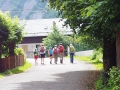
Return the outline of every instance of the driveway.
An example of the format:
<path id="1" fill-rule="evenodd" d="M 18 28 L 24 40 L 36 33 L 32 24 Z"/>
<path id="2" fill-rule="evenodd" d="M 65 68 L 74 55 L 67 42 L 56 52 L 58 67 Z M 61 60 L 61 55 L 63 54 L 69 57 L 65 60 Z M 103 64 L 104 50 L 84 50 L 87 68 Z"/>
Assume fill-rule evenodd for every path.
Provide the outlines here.
<path id="1" fill-rule="evenodd" d="M 40 64 L 40 59 L 38 59 L 38 65 L 34 65 L 34 59 L 28 58 L 27 57 L 27 61 L 31 62 L 33 65 L 30 69 L 24 72 L 25 73 L 16 74 L 2 78 L 1 80 L 0 78 L 0 90 L 90 90 L 86 84 L 87 83 L 89 83 L 88 79 L 90 79 L 90 78 L 86 76 L 92 76 L 90 75 L 94 73 L 90 73 L 96 69 L 93 66 L 87 63 L 81 61 L 75 60 L 73 64 L 70 63 L 69 58 L 64 58 L 64 64 L 60 64 L 60 62 L 57 63 L 59 64 L 49 64 L 49 58 L 45 58 L 45 64 L 43 65 Z"/>

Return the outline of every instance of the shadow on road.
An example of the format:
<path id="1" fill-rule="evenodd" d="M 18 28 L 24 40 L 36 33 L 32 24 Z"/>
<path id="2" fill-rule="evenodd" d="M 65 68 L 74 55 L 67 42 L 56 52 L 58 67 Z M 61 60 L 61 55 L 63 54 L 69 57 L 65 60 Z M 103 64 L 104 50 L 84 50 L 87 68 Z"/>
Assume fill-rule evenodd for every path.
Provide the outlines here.
<path id="1" fill-rule="evenodd" d="M 60 73 L 51 75 L 51 78 L 47 79 L 49 80 L 43 81 L 33 81 L 29 82 L 17 83 L 15 84 L 19 84 L 16 86 L 20 86 L 19 87 L 12 89 L 15 90 L 96 90 L 92 88 L 95 88 L 94 83 L 98 78 L 100 74 L 100 71 L 94 70 L 86 70 L 84 71 L 72 71 L 64 73 Z M 34 76 L 33 77 L 34 79 Z"/>

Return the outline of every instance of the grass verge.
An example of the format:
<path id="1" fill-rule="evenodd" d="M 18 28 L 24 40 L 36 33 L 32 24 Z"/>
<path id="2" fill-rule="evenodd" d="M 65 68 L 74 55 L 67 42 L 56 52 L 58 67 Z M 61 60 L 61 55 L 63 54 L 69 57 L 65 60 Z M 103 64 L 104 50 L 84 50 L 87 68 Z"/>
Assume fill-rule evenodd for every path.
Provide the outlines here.
<path id="1" fill-rule="evenodd" d="M 22 66 L 17 67 L 10 70 L 5 71 L 4 73 L 0 73 L 0 78 L 2 78 L 9 75 L 21 73 L 29 69 L 32 65 L 32 64 L 28 62 L 24 62 L 26 63 Z"/>
<path id="2" fill-rule="evenodd" d="M 75 59 L 81 60 L 89 63 L 93 64 L 93 66 L 97 69 L 101 69 L 102 71 L 103 67 L 103 63 L 101 61 L 95 60 L 91 60 L 89 56 L 75 56 Z"/>

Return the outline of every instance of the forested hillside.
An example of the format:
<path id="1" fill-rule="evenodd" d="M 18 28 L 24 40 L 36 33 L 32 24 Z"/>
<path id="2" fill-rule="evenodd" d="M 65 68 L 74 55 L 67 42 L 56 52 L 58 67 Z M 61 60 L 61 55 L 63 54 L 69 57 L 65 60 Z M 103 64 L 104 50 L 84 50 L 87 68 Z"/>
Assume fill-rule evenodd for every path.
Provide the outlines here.
<path id="1" fill-rule="evenodd" d="M 4 11 L 2 12 L 9 11 L 12 16 L 17 16 L 21 19 L 34 19 L 49 18 L 56 18 L 57 16 L 57 12 L 54 10 L 49 10 L 48 12 L 47 3 L 48 2 L 42 2 L 42 0 L 0 0 L 0 10 Z"/>

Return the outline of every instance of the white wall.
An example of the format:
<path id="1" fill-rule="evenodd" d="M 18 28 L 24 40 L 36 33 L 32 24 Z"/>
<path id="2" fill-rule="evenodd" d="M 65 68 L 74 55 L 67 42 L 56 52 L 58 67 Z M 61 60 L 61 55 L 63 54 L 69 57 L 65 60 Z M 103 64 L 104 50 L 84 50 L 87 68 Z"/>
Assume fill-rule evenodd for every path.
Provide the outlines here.
<path id="1" fill-rule="evenodd" d="M 36 45 L 40 45 L 40 43 L 33 43 L 29 44 L 22 44 L 16 45 L 20 48 L 22 48 L 22 46 L 27 45 L 28 49 L 28 51 L 25 51 L 25 56 L 28 58 L 33 58 L 33 53 L 36 48 Z M 39 51 L 39 48 L 38 49 Z"/>
<path id="2" fill-rule="evenodd" d="M 76 57 L 77 56 L 89 56 L 93 54 L 93 50 L 85 50 L 87 51 L 83 51 L 75 52 Z"/>

